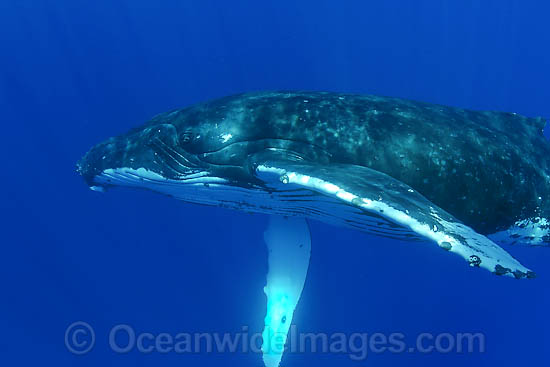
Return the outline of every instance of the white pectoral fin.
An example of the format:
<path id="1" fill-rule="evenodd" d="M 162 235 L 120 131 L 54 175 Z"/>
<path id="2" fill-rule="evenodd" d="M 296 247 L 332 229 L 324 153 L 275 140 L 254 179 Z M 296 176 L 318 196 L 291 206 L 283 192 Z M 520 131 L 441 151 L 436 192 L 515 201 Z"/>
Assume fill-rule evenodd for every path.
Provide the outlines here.
<path id="1" fill-rule="evenodd" d="M 264 289 L 267 299 L 267 307 L 264 330 L 262 334 L 263 342 L 262 346 L 263 360 L 266 367 L 278 367 L 281 360 L 288 332 L 292 321 L 293 315 L 303 289 L 310 261 L 311 244 L 309 228 L 305 219 L 301 218 L 286 218 L 278 216 L 271 216 L 268 227 L 264 234 L 264 239 L 268 249 L 268 265 L 267 284 Z"/>
<path id="2" fill-rule="evenodd" d="M 365 167 L 341 164 L 326 166 L 312 165 L 283 161 L 269 161 L 257 166 L 256 173 L 266 184 L 276 190 L 292 191 L 298 188 L 311 190 L 325 197 L 330 197 L 349 207 L 362 210 L 366 221 L 371 216 L 382 218 L 402 228 L 437 244 L 443 249 L 461 256 L 472 266 L 484 268 L 498 275 L 506 275 L 518 278 L 531 277 L 535 275 L 494 242 L 465 225 L 405 184 L 382 173 Z M 340 211 L 337 215 L 348 215 L 349 211 Z"/>

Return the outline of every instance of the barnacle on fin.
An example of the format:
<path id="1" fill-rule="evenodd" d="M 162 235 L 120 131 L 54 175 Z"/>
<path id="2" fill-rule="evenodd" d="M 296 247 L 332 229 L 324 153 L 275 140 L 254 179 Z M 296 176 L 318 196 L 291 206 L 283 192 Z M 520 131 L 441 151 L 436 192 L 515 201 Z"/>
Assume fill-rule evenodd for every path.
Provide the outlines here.
<path id="1" fill-rule="evenodd" d="M 517 270 L 513 272 L 514 277 L 517 279 L 521 279 L 526 277 L 527 275 L 527 274 L 521 271 Z"/>
<path id="2" fill-rule="evenodd" d="M 447 241 L 439 243 L 439 246 L 443 249 L 447 251 L 450 251 L 452 248 L 452 244 L 449 242 L 445 242 Z"/>
<path id="3" fill-rule="evenodd" d="M 475 255 L 473 255 L 469 257 L 469 262 L 470 266 L 474 267 L 478 267 L 481 265 L 482 261 L 479 256 Z"/>
<path id="4" fill-rule="evenodd" d="M 497 264 L 495 267 L 495 271 L 494 271 L 496 275 L 503 275 L 507 274 L 511 272 L 511 269 L 503 267 L 503 266 Z"/>

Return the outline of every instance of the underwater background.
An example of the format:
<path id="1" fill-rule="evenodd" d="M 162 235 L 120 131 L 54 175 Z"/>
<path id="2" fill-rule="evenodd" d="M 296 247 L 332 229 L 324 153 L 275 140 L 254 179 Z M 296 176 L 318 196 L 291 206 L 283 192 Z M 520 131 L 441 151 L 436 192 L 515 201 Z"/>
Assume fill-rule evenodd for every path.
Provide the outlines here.
<path id="1" fill-rule="evenodd" d="M 102 194 L 90 191 L 75 171 L 75 163 L 93 144 L 143 123 L 157 113 L 225 95 L 256 90 L 322 90 L 385 95 L 474 109 L 511 111 L 530 116 L 550 117 L 550 3 L 539 1 L 435 1 L 282 1 L 8 0 L 0 2 L 0 102 L 2 138 L 0 144 L 2 206 L 0 272 L 0 365 L 113 366 L 262 366 L 261 355 L 253 352 L 226 353 L 202 351 L 195 353 L 115 351 L 109 345 L 109 333 L 115 325 L 129 325 L 137 334 L 220 333 L 262 332 L 265 301 L 264 289 L 268 255 L 262 239 L 267 217 L 182 203 L 150 192 L 119 189 Z M 347 353 L 293 352 L 284 356 L 282 366 L 548 366 L 550 362 L 550 250 L 546 248 L 506 247 L 520 261 L 538 273 L 538 279 L 519 281 L 468 268 L 459 257 L 447 256 L 434 246 L 388 240 L 311 221 L 312 255 L 308 278 L 292 322 L 304 333 L 402 333 L 411 344 L 420 333 L 483 333 L 486 345 L 483 352 L 374 353 L 358 360 Z M 79 320 L 94 328 L 94 348 L 82 355 L 72 353 L 66 344 L 66 328 Z M 77 341 L 85 344 L 87 336 L 82 334 Z"/>

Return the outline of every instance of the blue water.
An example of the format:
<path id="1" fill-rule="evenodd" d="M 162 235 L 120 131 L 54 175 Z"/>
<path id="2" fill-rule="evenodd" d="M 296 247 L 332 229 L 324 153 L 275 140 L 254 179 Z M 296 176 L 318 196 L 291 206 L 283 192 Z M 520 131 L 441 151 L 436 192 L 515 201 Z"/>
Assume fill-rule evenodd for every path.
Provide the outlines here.
<path id="1" fill-rule="evenodd" d="M 272 89 L 326 90 L 387 95 L 476 109 L 503 110 L 534 116 L 550 117 L 550 33 L 548 26 L 549 4 L 539 1 L 285 1 L 80 1 L 10 0 L 0 2 L 0 102 L 2 137 L 0 144 L 2 206 L 0 272 L 0 365 L 112 366 L 262 366 L 258 353 L 169 353 L 116 352 L 109 344 L 109 334 L 115 325 L 126 324 L 139 333 L 240 333 L 246 325 L 251 333 L 262 331 L 265 300 L 263 292 L 267 263 L 262 236 L 266 217 L 190 205 L 144 191 L 116 190 L 103 194 L 90 191 L 74 171 L 75 163 L 91 145 L 144 122 L 156 113 L 236 92 Z M 519 281 L 468 268 L 460 258 L 446 255 L 431 246 L 390 241 L 312 222 L 313 253 L 308 279 L 293 321 L 303 333 L 403 333 L 411 343 L 420 333 L 482 332 L 486 342 L 485 352 L 461 353 L 369 353 L 367 360 L 353 361 L 348 353 L 290 353 L 283 358 L 284 366 L 549 366 L 550 250 L 515 247 L 507 250 L 540 275 L 536 280 Z M 87 354 L 70 353 L 64 340 L 67 326 L 82 320 L 95 329 L 95 347 Z M 86 335 L 79 335 L 76 342 L 86 343 Z"/>

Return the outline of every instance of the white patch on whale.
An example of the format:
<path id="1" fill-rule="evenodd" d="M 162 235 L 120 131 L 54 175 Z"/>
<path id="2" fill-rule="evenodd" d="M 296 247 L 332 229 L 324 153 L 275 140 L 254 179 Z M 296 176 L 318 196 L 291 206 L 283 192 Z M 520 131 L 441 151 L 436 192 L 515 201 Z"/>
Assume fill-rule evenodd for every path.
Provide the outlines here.
<path id="1" fill-rule="evenodd" d="M 503 231 L 500 231 L 487 236 L 495 242 L 500 244 L 511 245 L 519 243 L 535 246 L 548 246 L 548 242 L 550 242 L 550 220 L 546 218 L 536 217 L 537 218 L 526 219 L 518 221 L 511 227 Z"/>
<path id="2" fill-rule="evenodd" d="M 233 136 L 232 134 L 229 133 L 221 135 L 222 144 L 223 143 L 225 143 L 230 140 Z"/>

